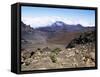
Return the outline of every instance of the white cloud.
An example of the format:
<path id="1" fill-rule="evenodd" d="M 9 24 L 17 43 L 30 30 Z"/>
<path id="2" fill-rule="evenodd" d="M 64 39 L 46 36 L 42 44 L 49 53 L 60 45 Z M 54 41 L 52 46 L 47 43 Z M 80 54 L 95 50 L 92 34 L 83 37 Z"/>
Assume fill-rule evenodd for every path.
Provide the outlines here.
<path id="1" fill-rule="evenodd" d="M 58 20 L 58 17 L 52 17 L 54 16 L 50 17 L 22 17 L 22 21 L 26 24 L 31 26 L 32 27 L 36 28 L 37 27 L 47 26 Z"/>
<path id="2" fill-rule="evenodd" d="M 47 16 L 43 17 L 45 16 L 41 17 L 31 17 L 27 16 L 29 17 L 22 17 L 22 21 L 26 24 L 31 26 L 32 27 L 36 28 L 37 27 L 49 26 L 50 25 L 56 21 L 62 21 L 68 24 L 72 24 L 72 22 L 70 20 L 62 18 L 63 17 L 52 16 L 48 17 L 50 16 Z"/>
<path id="3" fill-rule="evenodd" d="M 43 17 L 45 16 L 41 17 L 43 16 L 39 17 L 32 17 L 26 16 L 28 17 L 23 16 L 22 19 L 22 20 L 25 24 L 29 25 L 34 28 L 46 26 L 48 26 L 55 22 L 56 21 L 62 21 L 66 23 L 67 24 L 82 24 L 84 26 L 90 26 L 86 24 L 88 24 L 88 22 L 86 21 L 84 21 L 80 19 L 81 20 L 75 19 L 70 19 L 62 17 L 52 16 L 47 16 Z"/>

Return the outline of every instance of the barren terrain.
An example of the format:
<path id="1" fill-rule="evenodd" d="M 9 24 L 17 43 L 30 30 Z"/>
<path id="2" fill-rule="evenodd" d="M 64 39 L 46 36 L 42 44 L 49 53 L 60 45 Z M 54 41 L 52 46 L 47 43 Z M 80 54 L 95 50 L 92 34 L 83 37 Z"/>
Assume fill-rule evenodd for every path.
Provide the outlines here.
<path id="1" fill-rule="evenodd" d="M 48 28 L 37 29 L 34 29 L 29 26 L 27 26 L 24 24 L 22 24 L 22 38 L 21 43 L 22 41 L 21 48 L 21 69 L 22 71 L 31 70 L 36 70 L 51 69 L 68 68 L 88 67 L 94 67 L 95 65 L 95 33 L 94 28 L 85 29 L 86 30 L 82 31 L 84 29 L 85 28 L 81 27 L 82 30 L 81 31 L 78 30 L 79 31 L 73 29 L 73 31 L 64 30 L 60 28 L 58 30 L 58 25 L 56 29 L 56 30 L 51 31 L 47 31 Z M 78 25 L 79 27 L 77 29 L 79 28 L 80 30 L 80 25 Z M 45 29 L 45 31 L 43 30 Z"/>

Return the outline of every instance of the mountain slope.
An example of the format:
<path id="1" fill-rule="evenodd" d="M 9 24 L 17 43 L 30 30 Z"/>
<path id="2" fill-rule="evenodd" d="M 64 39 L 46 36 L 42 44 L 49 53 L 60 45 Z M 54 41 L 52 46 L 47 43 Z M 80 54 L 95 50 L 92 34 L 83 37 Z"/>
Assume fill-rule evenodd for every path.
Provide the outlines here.
<path id="1" fill-rule="evenodd" d="M 50 26 L 37 28 L 37 30 L 48 32 L 53 32 L 62 31 L 66 31 L 70 32 L 75 31 L 80 31 L 84 30 L 84 28 L 81 24 L 73 25 L 65 24 L 65 23 L 61 21 L 57 21 L 51 25 Z"/>

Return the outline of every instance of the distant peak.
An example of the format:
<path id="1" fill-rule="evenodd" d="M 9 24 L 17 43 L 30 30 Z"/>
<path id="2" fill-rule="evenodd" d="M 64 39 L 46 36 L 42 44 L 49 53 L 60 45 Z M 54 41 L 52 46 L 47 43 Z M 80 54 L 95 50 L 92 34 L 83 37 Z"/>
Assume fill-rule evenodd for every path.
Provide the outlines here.
<path id="1" fill-rule="evenodd" d="M 57 21 L 54 23 L 65 23 L 62 21 Z"/>
<path id="2" fill-rule="evenodd" d="M 77 24 L 77 26 L 82 27 L 82 25 L 81 24 Z"/>
<path id="3" fill-rule="evenodd" d="M 56 26 L 60 26 L 65 25 L 65 23 L 61 21 L 57 21 L 52 25 Z"/>

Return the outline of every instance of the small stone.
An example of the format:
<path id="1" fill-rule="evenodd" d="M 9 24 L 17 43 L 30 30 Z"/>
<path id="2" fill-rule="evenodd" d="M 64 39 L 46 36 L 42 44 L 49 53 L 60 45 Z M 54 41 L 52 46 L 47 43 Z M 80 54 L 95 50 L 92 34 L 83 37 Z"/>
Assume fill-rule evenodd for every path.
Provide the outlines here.
<path id="1" fill-rule="evenodd" d="M 76 50 L 75 53 L 78 54 L 79 52 L 79 50 Z"/>
<path id="2" fill-rule="evenodd" d="M 87 52 L 89 50 L 85 49 L 84 52 Z"/>
<path id="3" fill-rule="evenodd" d="M 33 59 L 31 63 L 35 63 L 39 61 L 35 59 L 34 60 Z"/>
<path id="4" fill-rule="evenodd" d="M 73 51 L 72 51 L 68 52 L 69 53 L 65 56 L 68 57 L 75 56 L 75 52 Z"/>
<path id="5" fill-rule="evenodd" d="M 48 47 L 46 47 L 41 50 L 44 52 L 48 52 L 52 50 Z"/>
<path id="6" fill-rule="evenodd" d="M 90 55 L 93 60 L 95 60 L 95 52 L 90 52 Z"/>
<path id="7" fill-rule="evenodd" d="M 86 65 L 90 65 L 92 62 L 92 60 L 88 58 L 86 62 Z"/>
<path id="8" fill-rule="evenodd" d="M 22 56 L 21 58 L 21 62 L 24 62 L 24 58 Z"/>
<path id="9" fill-rule="evenodd" d="M 75 50 L 75 48 L 73 48 L 71 49 Z"/>
<path id="10" fill-rule="evenodd" d="M 70 51 L 72 49 L 69 48 L 66 50 Z"/>
<path id="11" fill-rule="evenodd" d="M 21 65 L 25 66 L 27 64 L 24 63 Z"/>
<path id="12" fill-rule="evenodd" d="M 25 59 L 30 58 L 31 54 L 28 52 L 23 52 L 22 51 L 21 56 L 25 58 Z"/>
<path id="13" fill-rule="evenodd" d="M 82 59 L 84 62 L 86 58 L 84 57 Z"/>
<path id="14" fill-rule="evenodd" d="M 25 60 L 25 65 L 27 65 L 27 66 L 31 63 L 33 59 L 31 58 L 29 58 Z"/>
<path id="15" fill-rule="evenodd" d="M 72 65 L 75 67 L 78 67 L 78 63 L 74 62 Z"/>

